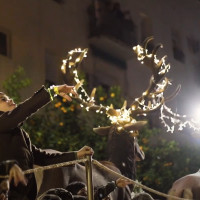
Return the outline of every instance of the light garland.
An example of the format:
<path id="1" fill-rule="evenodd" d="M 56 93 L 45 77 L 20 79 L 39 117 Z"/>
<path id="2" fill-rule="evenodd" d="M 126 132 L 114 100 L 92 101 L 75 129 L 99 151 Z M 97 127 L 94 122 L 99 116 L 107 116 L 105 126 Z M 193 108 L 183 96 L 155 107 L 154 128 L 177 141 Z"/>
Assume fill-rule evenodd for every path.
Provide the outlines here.
<path id="1" fill-rule="evenodd" d="M 148 110 L 149 112 L 154 110 L 158 108 L 162 105 L 163 102 L 161 101 L 164 99 L 163 92 L 159 92 L 164 90 L 168 84 L 172 84 L 167 80 L 169 79 L 165 79 L 160 83 L 156 83 L 155 88 L 155 92 L 153 93 L 149 93 L 149 91 L 146 91 L 142 94 L 143 98 L 141 99 L 137 98 L 136 97 L 135 102 L 139 103 L 137 108 L 141 110 L 146 111 Z M 165 63 L 165 57 L 164 57 L 160 60 L 159 61 L 156 57 L 156 55 L 150 54 L 148 54 L 148 50 L 139 45 L 138 45 L 134 47 L 133 46 L 133 50 L 137 56 L 137 58 L 141 63 L 142 64 L 147 63 L 151 63 L 152 57 L 153 55 L 153 59 L 155 67 L 151 70 L 153 71 L 158 70 L 158 75 L 163 76 L 169 71 L 170 67 L 169 63 L 167 66 Z M 135 109 L 136 111 L 136 107 L 134 104 L 132 107 L 133 112 Z M 154 76 L 152 76 L 151 81 L 155 83 Z M 146 96 L 148 100 L 144 100 Z M 151 97 L 150 99 L 147 97 Z"/>
<path id="2" fill-rule="evenodd" d="M 192 118 L 189 119 L 186 115 L 180 115 L 171 111 L 171 109 L 166 106 L 162 100 L 163 98 L 164 100 L 163 93 L 163 92 L 160 93 L 153 97 L 153 93 L 152 98 L 153 104 L 150 105 L 152 106 L 146 105 L 145 104 L 145 100 L 140 101 L 139 99 L 135 99 L 135 101 L 139 104 L 139 108 L 145 110 L 149 109 L 149 111 L 154 110 L 155 108 L 160 106 L 160 119 L 162 124 L 166 127 L 167 131 L 172 133 L 174 132 L 176 128 L 180 131 L 187 127 L 192 128 L 195 132 L 200 131 L 200 125 L 199 121 L 195 120 Z M 149 61 L 148 59 L 152 58 L 152 54 L 148 54 L 148 52 L 146 48 L 145 50 L 139 45 L 135 46 L 137 47 L 133 47 L 133 49 L 137 55 L 137 59 L 143 64 Z M 169 64 L 166 65 L 165 60 L 166 56 L 165 56 L 160 60 L 157 59 L 155 54 L 154 56 L 154 62 L 157 66 L 159 76 L 160 75 L 164 75 L 168 72 L 170 68 Z M 164 79 L 161 83 L 157 83 L 156 86 L 155 92 L 158 91 L 158 92 L 164 90 L 167 85 L 171 85 L 171 81 Z M 143 92 L 143 96 L 147 96 L 147 92 Z M 132 110 L 135 110 L 135 107 L 133 107 Z M 161 63 L 161 66 L 158 68 L 158 67 Z"/>
<path id="3" fill-rule="evenodd" d="M 194 118 L 189 118 L 185 115 L 180 115 L 176 113 L 175 113 L 168 107 L 164 104 L 163 104 L 160 110 L 160 117 L 162 124 L 163 122 L 164 127 L 166 127 L 167 131 L 173 133 L 175 129 L 176 126 L 178 130 L 181 131 L 185 128 L 188 127 L 192 129 L 196 132 L 199 132 L 200 130 L 200 125 L 199 121 L 192 119 Z M 172 124 L 170 127 L 169 123 Z M 170 122 L 167 122 L 168 121 Z"/>
<path id="4" fill-rule="evenodd" d="M 95 106 L 95 103 L 94 94 L 90 96 L 88 95 L 83 86 L 83 81 L 79 79 L 77 68 L 82 59 L 87 56 L 88 49 L 84 49 L 82 50 L 79 48 L 69 52 L 67 57 L 63 62 L 61 69 L 64 74 L 66 74 L 67 70 L 67 65 L 69 70 L 71 70 L 74 75 L 74 79 L 76 83 L 75 87 L 77 91 L 80 90 L 82 94 L 78 94 L 78 97 L 81 103 L 80 104 L 81 107 L 85 107 L 86 111 L 89 111 L 92 106 Z M 124 125 L 132 123 L 133 124 L 137 121 L 131 117 L 132 111 L 134 111 L 134 106 L 128 109 L 124 106 L 120 109 L 116 109 L 114 115 L 112 112 L 113 108 L 108 106 L 103 106 L 101 103 L 100 106 L 97 106 L 96 113 L 101 113 L 101 114 L 105 112 L 113 125 L 117 125 L 119 131 L 122 130 Z M 144 111 L 149 110 L 153 110 L 158 107 L 160 106 L 162 98 L 163 98 L 163 93 L 161 93 L 155 96 L 154 94 L 149 94 L 145 92 L 144 91 L 143 96 L 151 95 L 153 98 L 152 102 L 148 101 L 146 106 L 146 101 L 143 99 L 135 99 L 136 102 L 138 102 L 138 108 Z M 137 46 L 132 49 L 136 49 L 136 53 L 139 61 L 143 62 L 143 61 L 146 57 L 151 58 L 153 54 L 148 54 L 147 50 L 144 50 L 141 46 L 137 45 Z M 167 82 L 163 79 L 162 83 L 155 85 L 157 86 L 156 91 L 158 91 L 163 90 L 166 86 Z M 74 54 L 79 54 L 77 58 L 75 58 L 75 61 L 72 61 Z M 156 58 L 156 56 L 154 56 L 154 61 L 158 63 L 160 62 Z M 147 115 L 144 112 L 143 115 Z M 162 69 L 163 71 L 163 67 L 162 65 Z M 133 132 L 132 130 L 129 132 Z"/>
<path id="5" fill-rule="evenodd" d="M 88 49 L 84 49 L 82 50 L 79 48 L 69 52 L 67 57 L 63 62 L 62 67 L 61 65 L 61 70 L 65 75 L 67 71 L 67 66 L 69 70 L 71 70 L 74 75 L 74 79 L 76 83 L 75 87 L 77 91 L 80 90 L 82 94 L 78 94 L 78 97 L 80 101 L 80 105 L 82 108 L 85 107 L 86 111 L 89 111 L 92 106 L 96 106 L 95 103 L 94 94 L 91 94 L 91 96 L 88 95 L 83 86 L 83 81 L 80 80 L 78 75 L 77 68 L 82 59 L 87 56 Z M 100 106 L 97 106 L 96 113 L 100 113 L 101 114 L 106 113 L 108 117 L 111 122 L 111 124 L 118 125 L 119 125 L 121 131 L 122 127 L 122 126 L 128 123 L 135 123 L 133 122 L 137 121 L 130 117 L 131 111 L 131 109 L 126 109 L 124 106 L 123 109 L 117 109 L 116 112 L 116 116 L 111 114 L 109 111 L 114 109 L 108 106 L 103 106 L 101 103 Z M 72 61 L 74 54 L 79 54 L 77 58 L 76 58 L 74 62 Z"/>
<path id="6" fill-rule="evenodd" d="M 67 57 L 63 62 L 61 69 L 65 75 L 69 69 L 74 76 L 74 81 L 76 82 L 75 89 L 77 92 L 78 90 L 82 93 L 77 95 L 80 102 L 80 107 L 84 107 L 87 111 L 94 110 L 98 113 L 102 114 L 105 113 L 113 125 L 117 125 L 117 129 L 120 133 L 124 129 L 125 125 L 133 124 L 137 122 L 131 115 L 136 112 L 136 116 L 141 115 L 146 116 L 148 112 L 150 112 L 159 108 L 161 114 L 160 119 L 167 131 L 173 133 L 177 126 L 179 131 L 188 126 L 196 131 L 200 131 L 200 125 L 193 119 L 187 120 L 186 116 L 181 116 L 171 111 L 164 103 L 164 98 L 163 93 L 167 86 L 172 84 L 167 78 L 161 80 L 164 76 L 170 69 L 170 65 L 165 63 L 165 56 L 159 60 L 154 54 L 148 54 L 148 50 L 139 45 L 136 46 L 132 48 L 141 64 L 153 64 L 150 67 L 153 73 L 151 80 L 151 84 L 154 84 L 153 88 L 151 88 L 154 92 L 150 91 L 149 89 L 144 92 L 140 98 L 135 98 L 135 100 L 131 107 L 127 109 L 126 106 L 126 101 L 121 109 L 115 109 L 111 106 L 95 105 L 95 101 L 94 96 L 95 96 L 96 88 L 94 88 L 90 96 L 88 95 L 83 86 L 84 80 L 80 80 L 77 69 L 82 60 L 87 56 L 88 49 L 83 49 L 78 48 L 74 50 L 69 51 Z M 75 55 L 79 54 L 78 55 L 73 62 Z M 129 130 L 129 134 L 133 132 L 133 130 Z"/>

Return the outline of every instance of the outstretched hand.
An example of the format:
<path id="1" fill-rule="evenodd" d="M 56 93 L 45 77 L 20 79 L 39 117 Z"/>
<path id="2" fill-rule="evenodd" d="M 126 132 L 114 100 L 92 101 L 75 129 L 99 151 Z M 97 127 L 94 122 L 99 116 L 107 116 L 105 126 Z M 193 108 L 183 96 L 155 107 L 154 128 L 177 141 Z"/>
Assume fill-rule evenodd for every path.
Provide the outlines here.
<path id="1" fill-rule="evenodd" d="M 134 184 L 132 182 L 128 180 L 123 178 L 120 178 L 116 180 L 116 186 L 122 188 L 123 188 L 130 184 Z"/>
<path id="2" fill-rule="evenodd" d="M 25 185 L 27 185 L 27 181 L 22 170 L 21 169 L 18 165 L 14 164 L 10 170 L 9 175 L 9 181 L 10 183 L 13 178 L 14 182 L 14 184 L 16 187 L 19 183 L 20 182 Z"/>
<path id="3" fill-rule="evenodd" d="M 95 153 L 94 152 L 92 148 L 88 146 L 86 146 L 82 147 L 78 152 L 77 150 L 77 158 L 79 159 L 83 158 L 88 155 L 92 155 L 91 156 Z"/>
<path id="4" fill-rule="evenodd" d="M 21 169 L 17 164 L 14 164 L 11 168 L 9 172 L 9 179 L 5 179 L 1 181 L 0 186 L 0 200 L 8 200 L 8 194 L 10 186 L 10 182 L 13 180 L 14 181 L 14 185 L 17 186 L 19 183 L 20 182 L 25 185 L 27 185 L 27 181 L 22 170 Z"/>
<path id="5" fill-rule="evenodd" d="M 71 94 L 70 93 L 75 96 L 76 96 L 78 95 L 74 88 L 74 86 L 69 86 L 66 84 L 62 85 L 54 86 L 57 87 L 58 91 L 58 95 L 59 95 L 64 98 L 68 100 L 68 101 L 72 101 L 71 97 L 67 94 Z"/>

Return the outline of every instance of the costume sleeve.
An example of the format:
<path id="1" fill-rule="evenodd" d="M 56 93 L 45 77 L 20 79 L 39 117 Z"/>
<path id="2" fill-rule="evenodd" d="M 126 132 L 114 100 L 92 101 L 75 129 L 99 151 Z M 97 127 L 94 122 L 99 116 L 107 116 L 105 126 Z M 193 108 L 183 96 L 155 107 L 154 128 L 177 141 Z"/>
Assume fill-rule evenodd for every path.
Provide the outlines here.
<path id="1" fill-rule="evenodd" d="M 0 133 L 11 129 L 15 128 L 21 123 L 34 113 L 40 108 L 42 107 L 50 101 L 50 95 L 48 91 L 46 90 L 44 86 L 39 90 L 33 96 L 22 103 L 21 103 L 12 111 L 3 113 L 0 117 Z"/>
<path id="2" fill-rule="evenodd" d="M 94 199 L 97 200 L 101 200 L 105 198 L 107 196 L 113 191 L 115 191 L 113 190 L 117 187 L 115 183 L 116 182 L 110 182 L 105 186 L 104 186 L 97 188 L 94 195 Z"/>
<path id="3" fill-rule="evenodd" d="M 43 150 L 38 148 L 34 145 L 32 145 L 32 150 L 34 158 L 34 164 L 42 166 L 54 164 L 76 160 L 77 158 L 77 153 L 73 151 L 71 152 L 60 152 L 56 151 L 52 153 L 53 152 L 48 152 L 48 150 Z"/>

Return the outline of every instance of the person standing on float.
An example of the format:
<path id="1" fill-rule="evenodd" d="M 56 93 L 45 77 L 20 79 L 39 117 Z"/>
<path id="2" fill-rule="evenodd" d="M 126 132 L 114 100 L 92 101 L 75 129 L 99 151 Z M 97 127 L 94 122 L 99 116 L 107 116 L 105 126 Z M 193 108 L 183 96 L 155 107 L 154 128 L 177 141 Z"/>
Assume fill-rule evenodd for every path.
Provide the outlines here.
<path id="1" fill-rule="evenodd" d="M 44 150 L 38 148 L 32 144 L 28 134 L 24 131 L 22 127 L 22 123 L 29 117 L 53 99 L 55 95 L 59 95 L 71 102 L 71 98 L 67 95 L 70 93 L 77 95 L 76 91 L 74 91 L 74 86 L 63 85 L 53 86 L 48 89 L 47 90 L 44 86 L 31 97 L 18 105 L 4 93 L 0 92 L 0 161 L 11 160 L 16 160 L 20 168 L 24 170 L 32 169 L 34 164 L 42 166 L 59 163 L 61 162 L 65 162 L 81 158 L 87 155 L 93 155 L 93 149 L 87 146 L 85 146 L 78 151 L 70 152 L 49 153 Z M 37 193 L 36 181 L 34 174 L 30 174 L 26 175 L 27 185 L 20 184 L 19 183 L 17 187 L 11 182 L 9 194 L 8 196 L 9 200 L 35 200 Z"/>

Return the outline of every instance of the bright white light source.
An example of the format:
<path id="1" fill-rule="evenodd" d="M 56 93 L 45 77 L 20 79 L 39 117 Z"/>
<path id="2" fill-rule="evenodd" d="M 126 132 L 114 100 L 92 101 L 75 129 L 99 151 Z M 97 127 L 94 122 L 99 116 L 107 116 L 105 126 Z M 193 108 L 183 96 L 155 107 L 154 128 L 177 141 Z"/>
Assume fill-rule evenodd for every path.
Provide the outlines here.
<path id="1" fill-rule="evenodd" d="M 200 105 L 198 105 L 197 107 L 196 105 L 193 115 L 194 120 L 195 119 L 196 122 L 197 120 L 200 124 Z"/>

